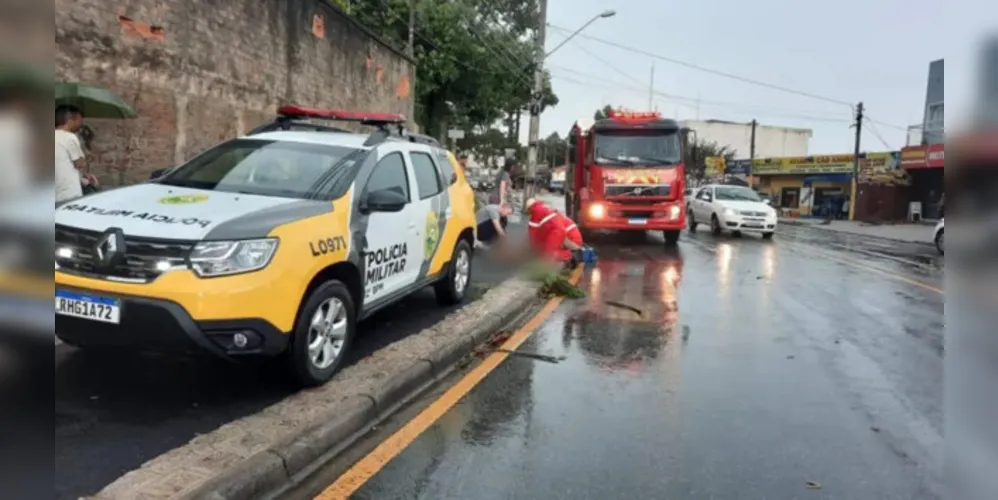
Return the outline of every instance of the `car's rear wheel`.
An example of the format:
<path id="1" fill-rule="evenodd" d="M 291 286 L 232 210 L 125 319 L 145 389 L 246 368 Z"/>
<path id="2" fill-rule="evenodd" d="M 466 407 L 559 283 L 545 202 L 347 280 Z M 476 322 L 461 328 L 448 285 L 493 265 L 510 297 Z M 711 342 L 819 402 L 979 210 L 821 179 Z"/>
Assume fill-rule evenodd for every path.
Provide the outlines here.
<path id="1" fill-rule="evenodd" d="M 347 287 L 338 280 L 330 280 L 317 287 L 307 298 L 297 320 L 290 350 L 288 354 L 293 372 L 300 383 L 305 386 L 316 386 L 327 382 L 338 370 L 351 346 L 356 330 L 356 311 L 353 299 Z"/>
<path id="2" fill-rule="evenodd" d="M 472 274 L 472 256 L 471 249 L 467 242 L 462 239 L 456 245 L 449 263 L 446 276 L 434 285 L 434 289 L 438 302 L 443 305 L 455 305 L 464 300 L 471 282 Z"/>

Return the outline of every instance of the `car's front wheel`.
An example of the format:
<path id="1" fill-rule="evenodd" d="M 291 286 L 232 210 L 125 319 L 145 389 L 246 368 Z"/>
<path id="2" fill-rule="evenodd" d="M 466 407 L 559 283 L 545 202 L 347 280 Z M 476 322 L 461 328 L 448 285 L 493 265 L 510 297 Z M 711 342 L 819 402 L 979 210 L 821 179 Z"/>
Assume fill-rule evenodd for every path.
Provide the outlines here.
<path id="1" fill-rule="evenodd" d="M 762 238 L 765 239 L 772 239 L 775 233 L 773 232 L 764 232 L 766 233 L 762 233 Z"/>
<path id="2" fill-rule="evenodd" d="M 722 232 L 722 228 L 720 224 L 719 219 L 716 214 L 713 214 L 711 218 L 710 227 L 711 227 L 711 231 L 713 235 L 720 235 Z"/>
<path id="3" fill-rule="evenodd" d="M 438 302 L 444 305 L 455 305 L 464 300 L 471 282 L 472 272 L 472 255 L 471 248 L 467 242 L 462 239 L 456 245 L 449 263 L 446 276 L 440 281 L 435 284 L 434 289 Z"/>
<path id="4" fill-rule="evenodd" d="M 691 233 L 696 233 L 697 223 L 692 210 L 689 210 L 687 216 L 688 224 L 688 228 Z"/>
<path id="5" fill-rule="evenodd" d="M 937 234 L 935 238 L 935 245 L 940 255 L 944 255 L 944 231 L 942 228 Z"/>
<path id="6" fill-rule="evenodd" d="M 353 299 L 347 287 L 338 280 L 330 280 L 317 287 L 307 298 L 301 310 L 296 324 L 289 356 L 293 372 L 303 386 L 318 386 L 330 380 L 342 363 L 352 344 L 356 328 L 356 311 Z"/>

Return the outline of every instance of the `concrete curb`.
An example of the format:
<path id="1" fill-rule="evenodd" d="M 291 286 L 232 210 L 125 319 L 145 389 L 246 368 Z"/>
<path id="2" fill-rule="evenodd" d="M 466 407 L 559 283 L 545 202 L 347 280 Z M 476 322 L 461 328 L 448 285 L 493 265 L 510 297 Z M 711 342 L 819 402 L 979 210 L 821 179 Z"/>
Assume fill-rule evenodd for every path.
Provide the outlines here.
<path id="1" fill-rule="evenodd" d="M 784 225 L 788 225 L 798 227 L 802 227 L 821 231 L 834 233 L 889 241 L 908 244 L 922 245 L 927 247 L 934 248 L 934 244 L 930 242 L 920 241 L 908 240 L 883 236 L 874 235 L 831 229 L 820 224 L 808 223 L 795 220 L 780 220 L 777 224 Z"/>
<path id="2" fill-rule="evenodd" d="M 502 302 L 480 300 L 470 303 L 414 337 L 440 338 L 446 333 L 460 332 L 451 339 L 428 352 L 408 358 L 396 368 L 393 359 L 390 372 L 364 390 L 323 406 L 308 418 L 309 424 L 296 427 L 253 453 L 228 463 L 217 471 L 205 471 L 195 484 L 189 484 L 182 490 L 164 491 L 164 487 L 137 477 L 145 469 L 163 469 L 167 462 L 154 464 L 160 457 L 118 479 L 92 498 L 107 499 L 157 498 L 184 499 L 222 499 L 257 498 L 292 485 L 332 459 L 402 406 L 452 372 L 459 361 L 469 355 L 475 347 L 524 312 L 543 300 L 536 295 L 536 286 L 513 277 L 487 293 L 483 299 L 508 295 Z M 214 445 L 198 445 L 193 441 L 188 446 L 193 448 L 218 447 Z M 266 408 L 261 414 L 272 411 Z"/>

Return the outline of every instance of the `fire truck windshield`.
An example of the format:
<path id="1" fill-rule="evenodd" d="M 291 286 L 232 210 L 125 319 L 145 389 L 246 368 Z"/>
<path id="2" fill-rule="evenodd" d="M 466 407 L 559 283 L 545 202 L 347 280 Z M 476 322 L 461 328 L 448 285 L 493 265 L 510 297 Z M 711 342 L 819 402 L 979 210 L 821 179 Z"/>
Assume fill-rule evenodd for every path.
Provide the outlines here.
<path id="1" fill-rule="evenodd" d="M 650 134 L 646 131 L 639 135 L 629 131 L 600 132 L 595 135 L 595 160 L 598 165 L 657 166 L 675 166 L 681 162 L 680 135 L 676 132 Z"/>

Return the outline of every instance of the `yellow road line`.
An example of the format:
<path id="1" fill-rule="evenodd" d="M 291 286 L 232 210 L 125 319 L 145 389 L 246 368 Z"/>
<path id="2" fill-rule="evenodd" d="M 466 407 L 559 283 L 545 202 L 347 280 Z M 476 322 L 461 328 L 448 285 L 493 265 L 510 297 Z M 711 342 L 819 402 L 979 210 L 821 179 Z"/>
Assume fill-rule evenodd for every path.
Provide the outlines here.
<path id="1" fill-rule="evenodd" d="M 859 268 L 875 272 L 882 275 L 941 294 L 944 294 L 944 290 L 938 287 L 931 285 L 885 270 L 876 267 L 853 261 L 832 256 L 822 251 L 815 251 L 812 249 L 808 249 L 808 252 L 829 260 Z M 801 248 L 801 245 L 794 243 L 789 243 L 793 246 Z"/>
<path id="2" fill-rule="evenodd" d="M 452 387 L 430 405 L 343 474 L 331 485 L 315 497 L 316 500 L 346 499 L 363 485 L 390 461 L 399 454 L 473 389 L 510 355 L 504 352 L 494 352 L 464 376 Z M 506 340 L 501 349 L 514 350 L 520 346 L 562 302 L 563 297 L 554 297 L 538 313 Z M 571 278 L 572 283 L 577 283 L 582 273 L 580 268 L 574 272 Z"/>

